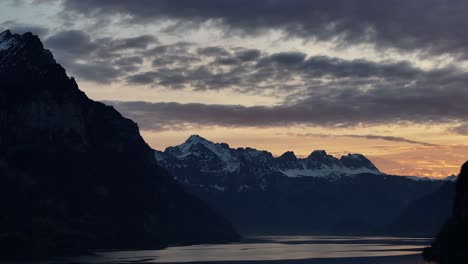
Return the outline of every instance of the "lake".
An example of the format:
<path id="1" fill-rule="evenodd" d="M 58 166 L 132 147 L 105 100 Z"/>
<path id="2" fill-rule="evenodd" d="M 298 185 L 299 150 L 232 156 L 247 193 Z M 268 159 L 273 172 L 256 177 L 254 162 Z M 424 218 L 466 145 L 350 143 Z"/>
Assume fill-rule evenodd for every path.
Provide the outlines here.
<path id="1" fill-rule="evenodd" d="M 430 243 L 430 239 L 420 238 L 380 237 L 349 237 L 327 236 L 264 236 L 260 237 L 250 237 L 239 243 L 206 245 L 182 246 L 176 246 L 161 250 L 97 252 L 92 255 L 65 259 L 55 262 L 80 263 L 193 263 L 296 263 L 336 264 L 340 263 L 373 264 L 416 264 L 423 263 L 420 257 L 420 251 Z"/>

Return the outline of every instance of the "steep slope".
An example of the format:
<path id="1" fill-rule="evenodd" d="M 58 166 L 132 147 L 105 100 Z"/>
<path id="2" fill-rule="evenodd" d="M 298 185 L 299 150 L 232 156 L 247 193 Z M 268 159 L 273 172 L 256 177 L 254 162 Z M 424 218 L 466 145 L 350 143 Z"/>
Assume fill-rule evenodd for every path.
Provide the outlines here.
<path id="1" fill-rule="evenodd" d="M 441 264 L 451 264 L 468 263 L 468 161 L 462 165 L 460 173 L 456 182 L 454 203 L 453 204 L 451 217 L 445 224 L 437 235 L 431 246 L 425 249 L 423 253 L 425 259 L 429 261 Z"/>
<path id="2" fill-rule="evenodd" d="M 232 225 L 196 198 L 185 193 L 165 170 L 157 165 L 152 149 L 144 142 L 135 123 L 123 117 L 111 107 L 88 99 L 78 88 L 76 83 L 54 59 L 51 53 L 44 49 L 38 37 L 30 33 L 18 35 L 6 31 L 0 34 L 0 211 L 0 255 L 16 255 L 25 257 L 67 251 L 119 248 L 142 248 L 159 247 L 177 243 L 202 243 L 232 241 L 238 237 Z"/>
<path id="3" fill-rule="evenodd" d="M 422 180 L 418 178 L 391 176 L 381 173 L 367 158 L 359 154 L 349 154 L 338 159 L 321 150 L 313 151 L 306 159 L 297 158 L 293 152 L 287 152 L 276 158 L 271 153 L 250 148 L 240 148 L 234 149 L 223 143 L 214 143 L 195 134 L 178 146 L 168 148 L 163 152 L 155 151 L 156 156 L 161 165 L 169 170 L 188 190 L 210 203 L 229 219 L 245 234 L 365 234 L 382 234 L 382 228 L 387 225 L 415 200 L 435 192 L 443 183 L 442 181 Z"/>

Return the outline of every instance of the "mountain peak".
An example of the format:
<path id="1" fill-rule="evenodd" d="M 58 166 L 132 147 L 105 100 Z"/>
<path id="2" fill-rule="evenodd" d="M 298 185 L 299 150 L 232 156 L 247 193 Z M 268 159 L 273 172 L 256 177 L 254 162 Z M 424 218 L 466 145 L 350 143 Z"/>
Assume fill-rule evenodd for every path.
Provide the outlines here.
<path id="1" fill-rule="evenodd" d="M 0 33 L 0 51 L 3 50 L 9 49 L 14 43 L 13 42 L 13 36 L 9 29 Z"/>
<path id="2" fill-rule="evenodd" d="M 233 149 L 230 149 L 229 145 L 225 143 L 215 143 L 204 138 L 198 135 L 191 135 L 183 144 L 167 147 L 163 154 L 168 154 L 181 161 L 186 160 L 191 161 L 189 160 L 197 159 L 200 161 L 207 162 L 207 166 L 215 166 L 220 171 L 225 171 L 232 172 L 238 169 L 239 165 Z"/>
<path id="3" fill-rule="evenodd" d="M 286 152 L 282 154 L 282 155 L 278 157 L 279 159 L 290 160 L 296 160 L 297 158 L 294 152 L 292 151 L 286 151 Z"/>
<path id="4" fill-rule="evenodd" d="M 337 159 L 336 158 L 330 155 L 324 150 L 315 150 L 305 159 L 310 160 L 315 160 L 328 163 L 330 162 L 334 162 L 332 161 Z"/>
<path id="5" fill-rule="evenodd" d="M 318 156 L 324 157 L 328 156 L 328 155 L 325 150 L 314 150 L 309 156 L 309 157 L 313 157 Z"/>
<path id="6" fill-rule="evenodd" d="M 208 141 L 208 140 L 196 134 L 189 136 L 189 138 L 184 142 L 187 143 L 197 143 L 201 141 Z"/>
<path id="7" fill-rule="evenodd" d="M 45 49 L 41 41 L 38 36 L 28 32 L 21 35 L 17 34 L 12 34 L 8 29 L 0 34 L 0 71 L 3 80 L 23 80 L 27 79 L 34 80 L 62 79 L 60 80 L 68 79 L 64 70 L 61 66 L 57 64 L 52 54 L 49 50 Z"/>
<path id="8" fill-rule="evenodd" d="M 363 161 L 367 161 L 371 162 L 362 154 L 356 153 L 349 153 L 346 155 L 341 157 L 340 160 L 350 160 Z"/>
<path id="9" fill-rule="evenodd" d="M 7 30 L 4 31 L 0 33 L 0 42 L 5 39 L 8 38 L 10 38 L 12 35 L 11 31 L 7 29 Z"/>
<path id="10" fill-rule="evenodd" d="M 373 163 L 367 158 L 363 155 L 358 153 L 349 153 L 348 155 L 344 156 L 341 157 L 340 160 L 343 164 L 344 165 L 351 168 L 358 168 L 362 167 L 377 171 L 379 171 Z"/>

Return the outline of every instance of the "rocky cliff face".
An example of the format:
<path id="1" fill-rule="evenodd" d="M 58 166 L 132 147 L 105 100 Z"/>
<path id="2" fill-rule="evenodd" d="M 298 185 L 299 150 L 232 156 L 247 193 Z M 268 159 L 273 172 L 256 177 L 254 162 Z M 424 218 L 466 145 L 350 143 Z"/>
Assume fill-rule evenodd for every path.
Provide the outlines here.
<path id="1" fill-rule="evenodd" d="M 157 165 L 152 149 L 144 142 L 135 123 L 123 117 L 112 107 L 90 100 L 79 89 L 74 79 L 67 76 L 65 71 L 54 59 L 51 53 L 44 48 L 38 37 L 30 33 L 19 35 L 6 31 L 0 34 L 0 211 L 0 255 L 36 256 L 42 254 L 81 250 L 120 248 L 144 248 L 159 247 L 177 243 L 203 243 L 232 241 L 238 237 L 232 225 L 199 200 L 183 192 L 168 173 Z"/>
<path id="2" fill-rule="evenodd" d="M 456 185 L 456 193 L 452 217 L 443 227 L 437 236 L 430 248 L 426 248 L 424 251 L 424 256 L 426 260 L 433 261 L 442 264 L 468 263 L 468 162 L 465 162 L 461 169 Z"/>

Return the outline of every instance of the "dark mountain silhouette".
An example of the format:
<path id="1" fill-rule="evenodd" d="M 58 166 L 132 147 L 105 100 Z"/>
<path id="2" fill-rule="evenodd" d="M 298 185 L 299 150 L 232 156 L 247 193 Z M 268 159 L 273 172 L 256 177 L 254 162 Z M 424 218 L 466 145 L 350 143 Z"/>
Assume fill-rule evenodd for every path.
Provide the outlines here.
<path id="1" fill-rule="evenodd" d="M 0 211 L 0 256 L 36 257 L 42 255 L 98 249 L 133 248 L 151 248 L 177 244 L 223 242 L 235 240 L 238 236 L 232 225 L 202 202 L 183 191 L 168 173 L 156 164 L 153 151 L 143 140 L 135 123 L 123 117 L 112 107 L 90 100 L 79 89 L 74 79 L 67 76 L 65 71 L 54 59 L 51 53 L 44 48 L 38 37 L 30 33 L 19 35 L 6 31 L 0 34 Z"/>
<path id="2" fill-rule="evenodd" d="M 349 154 L 338 159 L 321 150 L 313 151 L 307 158 L 301 159 L 296 157 L 292 151 L 275 158 L 271 153 L 250 148 L 230 148 L 226 143 L 215 143 L 194 134 L 181 145 L 167 148 L 164 152 L 154 151 L 160 165 L 166 168 L 191 192 L 205 200 L 216 208 L 235 224 L 243 234 L 386 234 L 410 234 L 413 227 L 418 228 L 419 224 L 411 222 L 406 226 L 399 228 L 386 228 L 398 218 L 413 202 L 437 191 L 445 181 L 385 175 L 378 170 L 367 158 L 360 154 Z M 429 228 L 422 233 L 430 236 L 434 231 Z M 423 211 L 433 204 L 421 204 Z"/>
<path id="3" fill-rule="evenodd" d="M 446 222 L 430 247 L 425 249 L 423 253 L 426 260 L 433 261 L 442 264 L 451 264 L 468 263 L 468 162 L 465 162 L 462 167 L 456 183 L 456 191 L 452 215 L 450 219 Z"/>
<path id="4" fill-rule="evenodd" d="M 413 202 L 406 208 L 403 211 L 394 222 L 387 227 L 387 232 L 394 234 L 421 236 L 427 236 L 431 237 L 435 236 L 446 221 L 450 218 L 452 211 L 452 206 L 455 195 L 455 183 L 451 181 L 446 181 L 441 187 L 440 189 Z"/>

